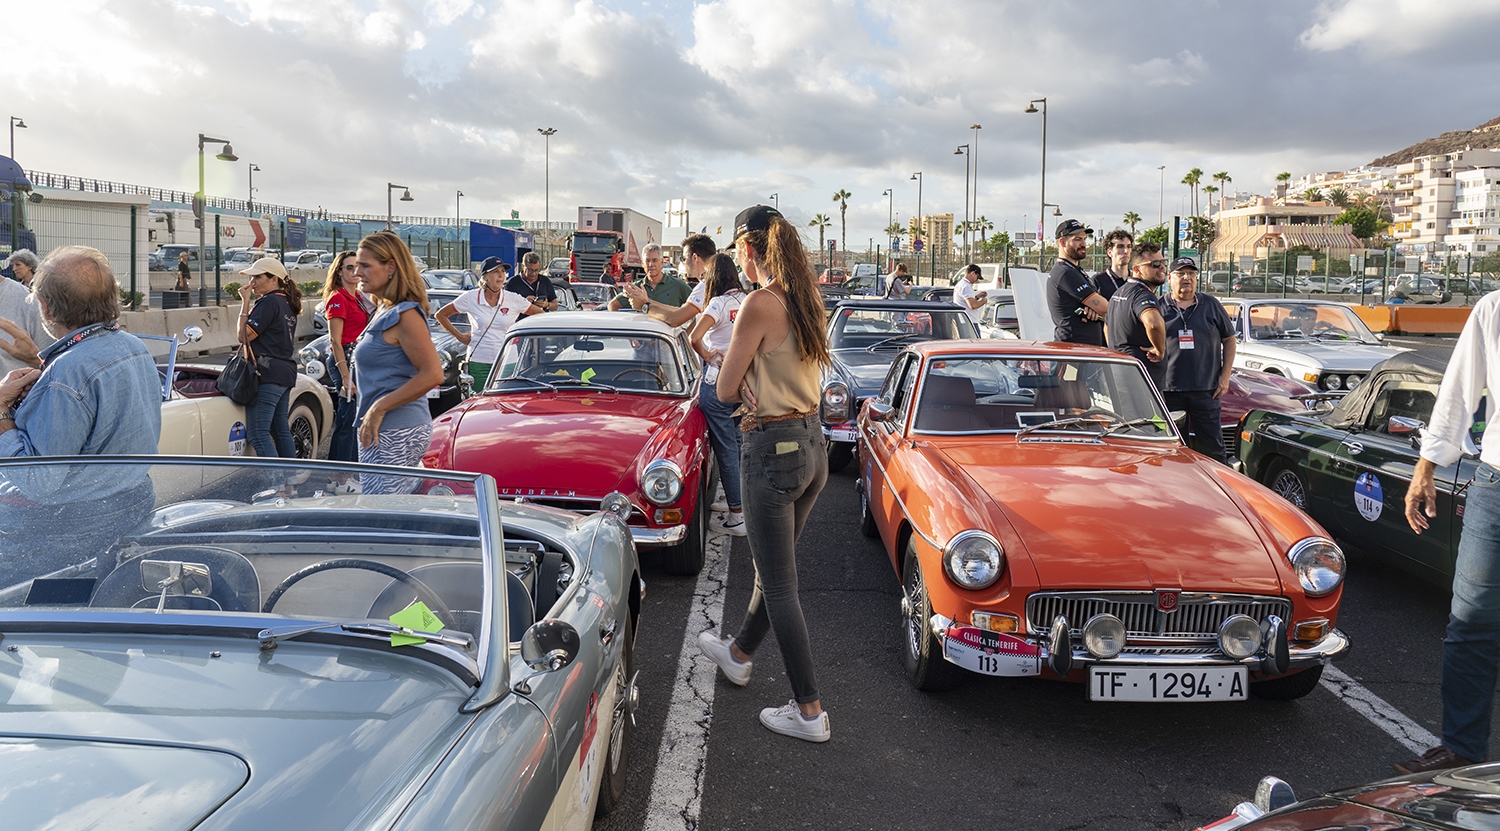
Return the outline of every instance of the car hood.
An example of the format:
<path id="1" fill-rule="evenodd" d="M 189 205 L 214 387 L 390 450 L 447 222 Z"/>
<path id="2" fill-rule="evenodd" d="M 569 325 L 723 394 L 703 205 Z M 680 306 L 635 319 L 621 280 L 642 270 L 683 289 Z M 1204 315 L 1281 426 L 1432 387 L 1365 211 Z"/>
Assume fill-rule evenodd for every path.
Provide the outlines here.
<path id="1" fill-rule="evenodd" d="M 1042 587 L 1049 589 L 1101 589 L 1144 590 L 1164 588 L 1280 595 L 1283 589 L 1266 542 L 1205 466 L 1213 463 L 1179 446 L 1159 449 L 1123 442 L 1104 445 L 1031 442 L 999 446 L 992 441 L 943 443 L 940 452 L 948 459 L 951 475 L 966 476 L 993 499 L 1024 544 Z"/>
<path id="2" fill-rule="evenodd" d="M 557 393 L 523 393 L 491 394 L 468 400 L 461 408 L 445 462 L 451 469 L 490 474 L 504 495 L 514 488 L 598 497 L 620 488 L 628 477 L 633 481 L 633 463 L 666 423 L 676 423 L 685 399 L 657 396 L 566 391 Z"/>
<path id="3" fill-rule="evenodd" d="M 83 820 L 98 817 L 121 822 L 107 827 L 215 831 L 270 828 L 348 828 L 410 798 L 473 719 L 458 712 L 471 691 L 454 676 L 421 659 L 360 647 L 284 642 L 271 652 L 261 652 L 254 639 L 205 636 L 93 635 L 14 635 L 16 651 L 0 653 L 0 732 L 0 807 L 7 827 L 54 827 L 13 820 L 17 813 L 57 820 L 56 827 L 96 827 Z"/>
<path id="4" fill-rule="evenodd" d="M 1361 371 L 1370 369 L 1376 364 L 1406 350 L 1379 345 L 1333 341 L 1316 342 L 1311 340 L 1284 343 L 1257 341 L 1240 345 L 1237 356 L 1251 356 L 1315 366 L 1331 370 Z"/>
<path id="5" fill-rule="evenodd" d="M 898 354 L 900 349 L 871 352 L 863 348 L 834 350 L 832 354 L 833 365 L 832 372 L 842 379 L 849 386 L 852 393 L 859 399 L 872 397 L 877 394 Z"/>

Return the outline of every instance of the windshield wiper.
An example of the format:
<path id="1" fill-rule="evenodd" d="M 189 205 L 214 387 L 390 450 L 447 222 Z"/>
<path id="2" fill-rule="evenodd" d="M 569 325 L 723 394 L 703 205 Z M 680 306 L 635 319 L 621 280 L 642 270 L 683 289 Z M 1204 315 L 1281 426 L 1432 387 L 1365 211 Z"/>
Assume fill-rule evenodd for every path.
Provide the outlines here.
<path id="1" fill-rule="evenodd" d="M 904 340 L 921 336 L 915 333 L 904 333 L 878 341 L 866 347 L 866 351 L 873 352 L 885 345 L 898 343 Z"/>
<path id="2" fill-rule="evenodd" d="M 1037 430 L 1051 428 L 1078 426 L 1085 424 L 1103 426 L 1104 422 L 1100 418 L 1090 417 L 1069 417 L 1027 426 L 1017 433 L 1017 440 Z"/>
<path id="3" fill-rule="evenodd" d="M 514 376 L 509 378 L 498 379 L 497 383 L 503 383 L 517 381 L 529 383 L 549 389 L 554 390 L 557 388 L 551 383 L 543 381 L 538 379 L 520 376 Z"/>
<path id="4" fill-rule="evenodd" d="M 1167 432 L 1166 420 L 1157 414 L 1152 416 L 1139 418 L 1112 424 L 1103 431 L 1102 436 L 1109 436 L 1118 431 L 1134 427 L 1150 424 L 1156 427 L 1163 432 Z"/>
<path id="5" fill-rule="evenodd" d="M 610 385 L 577 379 L 571 378 L 564 378 L 552 383 L 554 388 L 562 386 L 571 386 L 582 387 L 592 389 L 600 389 L 612 392 L 618 392 L 617 388 Z"/>
<path id="6" fill-rule="evenodd" d="M 472 649 L 473 639 L 465 632 L 451 634 L 427 632 L 388 624 L 339 624 L 329 623 L 310 626 L 281 629 L 268 628 L 260 631 L 257 636 L 261 649 L 265 651 L 273 650 L 279 642 L 295 638 L 318 631 L 337 630 L 352 633 L 387 637 L 397 634 L 421 639 L 430 643 L 439 643 L 467 650 Z"/>

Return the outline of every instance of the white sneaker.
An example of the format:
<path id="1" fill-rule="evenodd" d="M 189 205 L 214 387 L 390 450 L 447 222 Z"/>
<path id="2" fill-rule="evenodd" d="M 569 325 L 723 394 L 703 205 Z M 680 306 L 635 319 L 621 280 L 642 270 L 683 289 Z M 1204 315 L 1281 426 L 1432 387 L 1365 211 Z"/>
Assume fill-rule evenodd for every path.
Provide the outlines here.
<path id="1" fill-rule="evenodd" d="M 762 724 L 773 732 L 811 742 L 819 743 L 827 741 L 832 737 L 827 712 L 823 711 L 811 720 L 805 719 L 794 699 L 780 707 L 763 709 L 759 717 Z"/>
<path id="2" fill-rule="evenodd" d="M 716 512 L 727 512 L 729 508 L 726 500 L 722 498 L 718 498 L 713 501 L 710 506 L 710 510 Z"/>
<path id="3" fill-rule="evenodd" d="M 710 530 L 714 532 L 734 536 L 742 537 L 746 536 L 746 529 L 742 511 L 721 516 L 714 516 L 710 522 Z"/>
<path id="4" fill-rule="evenodd" d="M 698 641 L 700 650 L 715 662 L 730 682 L 739 686 L 744 686 L 748 683 L 753 663 L 749 661 L 742 662 L 735 658 L 730 648 L 734 637 L 719 638 L 710 630 L 699 634 Z"/>
<path id="5" fill-rule="evenodd" d="M 361 494 L 361 488 L 357 479 L 352 477 L 343 483 L 335 485 L 331 488 L 331 493 L 339 495 Z"/>

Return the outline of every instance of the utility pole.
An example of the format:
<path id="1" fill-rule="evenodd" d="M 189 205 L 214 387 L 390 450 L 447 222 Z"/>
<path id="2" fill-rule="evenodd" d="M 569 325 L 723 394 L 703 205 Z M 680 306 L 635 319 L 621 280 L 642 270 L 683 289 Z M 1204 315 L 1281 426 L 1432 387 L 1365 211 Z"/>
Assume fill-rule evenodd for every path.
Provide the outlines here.
<path id="1" fill-rule="evenodd" d="M 953 154 L 965 156 L 966 174 L 964 193 L 963 249 L 965 263 L 969 258 L 970 207 L 969 197 L 970 181 L 970 144 L 958 145 Z"/>
<path id="2" fill-rule="evenodd" d="M 199 188 L 195 198 L 194 211 L 199 232 L 199 306 L 206 306 L 206 230 L 204 222 L 206 211 L 206 203 L 204 173 L 204 148 L 206 144 L 223 144 L 222 151 L 215 156 L 218 160 L 233 162 L 239 160 L 233 150 L 229 140 L 210 137 L 200 133 L 198 137 Z"/>
<path id="3" fill-rule="evenodd" d="M 922 195 L 923 173 L 919 171 L 912 174 L 911 179 L 918 181 L 918 200 L 916 242 L 926 245 L 923 239 L 923 233 L 925 229 L 925 225 L 922 213 Z M 920 265 L 920 257 L 921 253 L 919 248 L 917 252 L 918 257 L 917 264 L 917 272 L 919 275 Z"/>
<path id="4" fill-rule="evenodd" d="M 538 132 L 544 136 L 544 226 L 550 230 L 550 137 L 558 131 L 554 127 L 537 128 Z"/>
<path id="5" fill-rule="evenodd" d="M 1035 113 L 1039 111 L 1035 106 L 1038 102 L 1042 105 L 1040 111 L 1042 115 L 1041 158 L 1041 189 L 1037 241 L 1040 249 L 1042 242 L 1046 202 L 1045 193 L 1046 136 L 1047 132 L 1047 99 L 1043 98 L 1030 100 L 1025 113 Z"/>

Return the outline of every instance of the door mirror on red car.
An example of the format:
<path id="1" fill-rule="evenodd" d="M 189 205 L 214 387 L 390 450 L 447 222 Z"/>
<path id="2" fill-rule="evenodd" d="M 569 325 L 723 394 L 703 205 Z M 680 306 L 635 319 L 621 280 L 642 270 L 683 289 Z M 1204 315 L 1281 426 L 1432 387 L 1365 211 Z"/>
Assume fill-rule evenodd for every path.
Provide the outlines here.
<path id="1" fill-rule="evenodd" d="M 893 406 L 886 402 L 878 400 L 870 400 L 867 406 L 870 419 L 877 422 L 888 422 L 894 410 Z"/>

